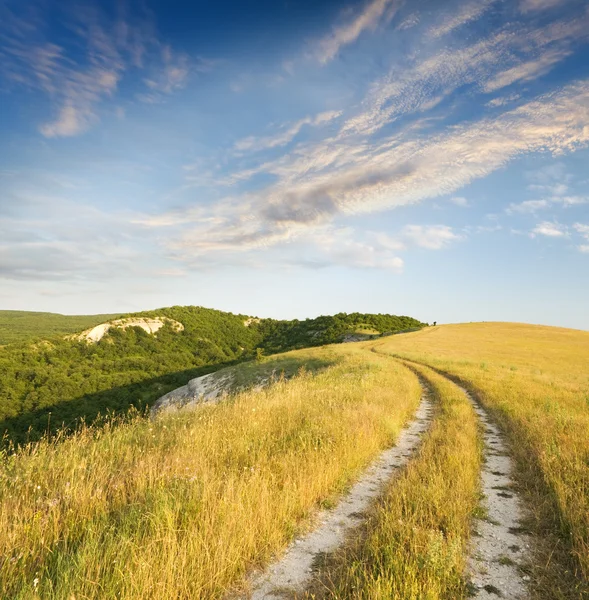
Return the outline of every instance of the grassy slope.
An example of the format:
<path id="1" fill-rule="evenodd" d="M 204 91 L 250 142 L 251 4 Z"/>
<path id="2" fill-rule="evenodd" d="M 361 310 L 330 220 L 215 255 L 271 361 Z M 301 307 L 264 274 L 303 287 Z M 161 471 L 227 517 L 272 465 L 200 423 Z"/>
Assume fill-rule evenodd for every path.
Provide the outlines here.
<path id="1" fill-rule="evenodd" d="M 405 356 L 454 374 L 467 383 L 506 431 L 512 443 L 511 449 L 519 465 L 521 483 L 534 510 L 530 524 L 537 532 L 550 538 L 545 556 L 539 549 L 537 569 L 532 578 L 541 596 L 553 598 L 576 598 L 583 593 L 583 580 L 589 579 L 589 332 L 556 328 L 504 323 L 479 323 L 437 327 L 401 336 L 392 337 L 377 343 L 379 350 Z"/>
<path id="2" fill-rule="evenodd" d="M 114 314 L 92 315 L 79 315 L 71 316 L 45 312 L 14 311 L 10 310 L 0 310 L 0 345 L 4 345 L 19 342 L 24 342 L 73 333 L 92 327 L 119 316 Z"/>
<path id="3" fill-rule="evenodd" d="M 302 526 L 311 511 L 343 489 L 383 447 L 390 445 L 419 403 L 420 390 L 415 376 L 390 359 L 349 345 L 300 351 L 299 359 L 334 363 L 318 375 L 304 374 L 259 393 L 245 393 L 230 401 L 169 415 L 152 422 L 141 418 L 108 428 L 87 429 L 59 443 L 38 443 L 4 460 L 0 467 L 0 557 L 0 596 L 14 599 L 111 598 L 222 598 L 228 586 L 239 581 L 249 566 L 263 562 L 283 547 Z"/>
<path id="4" fill-rule="evenodd" d="M 431 384 L 439 415 L 414 460 L 397 480 L 393 481 L 381 502 L 372 513 L 363 536 L 337 556 L 328 570 L 323 589 L 313 596 L 318 599 L 413 600 L 461 599 L 468 597 L 468 586 L 464 576 L 466 551 L 471 527 L 471 518 L 479 503 L 480 442 L 476 415 L 471 404 L 455 385 L 426 368 L 416 368 Z"/>

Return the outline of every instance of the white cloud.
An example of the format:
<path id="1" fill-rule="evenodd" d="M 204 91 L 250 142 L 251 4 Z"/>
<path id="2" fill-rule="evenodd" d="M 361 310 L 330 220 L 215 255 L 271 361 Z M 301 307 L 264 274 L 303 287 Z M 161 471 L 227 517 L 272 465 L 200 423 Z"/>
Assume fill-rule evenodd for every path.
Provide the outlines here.
<path id="1" fill-rule="evenodd" d="M 540 210 L 548 208 L 550 204 L 547 200 L 529 200 L 519 203 L 511 203 L 506 210 L 507 214 L 522 213 L 534 213 L 538 210 Z"/>
<path id="2" fill-rule="evenodd" d="M 402 0 L 372 0 L 372 2 L 368 3 L 359 14 L 349 21 L 341 25 L 334 27 L 332 31 L 317 43 L 314 54 L 317 59 L 323 64 L 332 60 L 338 53 L 341 47 L 355 42 L 364 31 L 374 29 L 383 18 L 390 20 L 394 15 L 402 3 Z"/>
<path id="3" fill-rule="evenodd" d="M 208 207 L 204 206 L 157 215 L 143 219 L 146 227 L 176 227 L 180 230 L 165 237 L 173 252 L 208 260 L 212 252 L 243 252 L 294 241 L 344 217 L 381 211 L 431 198 L 452 194 L 475 179 L 484 177 L 519 156 L 534 152 L 561 154 L 589 144 L 589 81 L 581 81 L 495 117 L 455 126 L 436 135 L 415 136 L 411 127 L 377 141 L 343 133 L 320 142 L 301 143 L 288 153 L 253 170 L 234 173 L 236 180 L 255 172 L 262 172 L 273 177 L 274 183 L 259 191 L 234 195 Z M 403 240 L 439 248 L 456 239 L 457 234 L 442 225 L 440 229 L 409 229 Z M 554 224 L 539 227 L 535 234 L 560 235 Z"/>
<path id="4" fill-rule="evenodd" d="M 87 110 L 83 110 L 70 105 L 65 105 L 61 110 L 58 117 L 55 121 L 44 124 L 40 128 L 41 133 L 46 137 L 65 137 L 77 135 L 87 130 L 95 119 L 94 114 Z"/>
<path id="5" fill-rule="evenodd" d="M 476 0 L 476 1 L 462 4 L 458 8 L 452 6 L 452 12 L 451 16 L 444 18 L 442 23 L 436 25 L 429 30 L 426 35 L 430 37 L 437 38 L 447 35 L 453 32 L 457 29 L 480 18 L 497 0 Z"/>
<path id="6" fill-rule="evenodd" d="M 552 200 L 556 203 L 560 203 L 567 207 L 581 205 L 589 203 L 589 196 L 555 196 Z"/>
<path id="7" fill-rule="evenodd" d="M 323 231 L 321 235 L 307 239 L 306 247 L 311 247 L 315 246 L 320 253 L 320 260 L 333 264 L 356 268 L 371 268 L 389 270 L 401 273 L 404 264 L 402 259 L 394 254 L 394 250 L 385 238 L 386 234 L 375 235 L 371 242 L 355 240 L 353 230 L 349 228 L 336 229 Z"/>
<path id="8" fill-rule="evenodd" d="M 557 64 L 572 54 L 572 49 L 566 48 L 558 48 L 548 51 L 540 57 L 523 63 L 499 73 L 492 79 L 483 86 L 484 91 L 488 93 L 494 92 L 517 82 L 528 82 L 546 74 Z"/>
<path id="9" fill-rule="evenodd" d="M 455 196 L 450 198 L 450 202 L 458 206 L 462 207 L 466 207 L 470 206 L 468 201 L 465 197 L 459 196 Z"/>
<path id="10" fill-rule="evenodd" d="M 438 250 L 446 247 L 452 243 L 461 240 L 461 236 L 453 232 L 452 228 L 444 225 L 427 226 L 415 225 L 408 225 L 403 230 L 402 234 L 403 238 L 420 247 L 433 250 Z"/>
<path id="11" fill-rule="evenodd" d="M 344 131 L 367 135 L 376 133 L 386 125 L 397 118 L 426 111 L 437 105 L 458 89 L 470 85 L 476 86 L 487 92 L 498 91 L 516 81 L 527 82 L 542 75 L 564 58 L 569 55 L 574 45 L 580 41 L 589 39 L 589 10 L 574 18 L 561 20 L 539 27 L 523 27 L 518 23 L 511 23 L 470 44 L 431 49 L 428 36 L 424 36 L 423 48 L 414 50 L 403 62 L 395 63 L 388 74 L 374 83 L 362 106 L 362 111 L 356 115 L 348 118 Z M 511 94 L 507 99 L 492 99 L 496 106 L 501 106 L 517 97 Z"/>
<path id="12" fill-rule="evenodd" d="M 493 108 L 503 107 L 511 103 L 515 102 L 521 98 L 520 94 L 511 94 L 513 95 L 504 96 L 495 98 L 489 101 L 486 105 Z"/>
<path id="13" fill-rule="evenodd" d="M 550 237 L 562 237 L 566 235 L 566 227 L 558 223 L 545 221 L 537 225 L 532 231 L 532 236 L 539 235 Z"/>
<path id="14" fill-rule="evenodd" d="M 577 232 L 589 243 L 589 225 L 587 224 L 575 223 L 572 228 Z M 578 250 L 583 253 L 589 253 L 589 244 L 581 244 L 577 246 Z"/>
<path id="15" fill-rule="evenodd" d="M 186 54 L 179 53 L 175 53 L 169 45 L 161 46 L 160 57 L 159 61 L 154 61 L 150 69 L 150 76 L 143 79 L 150 92 L 137 95 L 139 100 L 148 103 L 156 103 L 162 100 L 165 95 L 169 95 L 185 87 L 187 83 L 191 71 L 207 72 L 214 66 L 214 62 L 201 59 L 191 62 Z"/>

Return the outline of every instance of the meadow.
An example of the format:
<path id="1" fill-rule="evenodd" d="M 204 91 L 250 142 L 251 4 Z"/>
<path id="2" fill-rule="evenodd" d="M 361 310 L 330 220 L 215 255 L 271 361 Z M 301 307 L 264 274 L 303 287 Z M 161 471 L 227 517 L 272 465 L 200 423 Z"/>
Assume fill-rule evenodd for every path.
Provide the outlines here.
<path id="1" fill-rule="evenodd" d="M 291 380 L 278 382 L 264 391 L 239 394 L 229 401 L 168 415 L 151 422 L 141 417 L 123 423 L 84 429 L 64 441 L 39 442 L 2 459 L 0 482 L 0 598 L 221 598 L 228 587 L 236 585 L 249 567 L 263 563 L 302 529 L 314 508 L 327 504 L 346 487 L 380 450 L 391 445 L 419 402 L 420 390 L 416 377 L 390 359 L 343 346 L 307 351 L 310 361 L 319 358 L 334 364 L 316 374 L 302 373 Z"/>
<path id="2" fill-rule="evenodd" d="M 532 578 L 540 596 L 545 598 L 586 597 L 589 577 L 589 332 L 509 323 L 476 323 L 431 327 L 420 332 L 394 336 L 373 345 L 374 350 L 410 359 L 436 368 L 458 379 L 473 392 L 511 441 L 511 451 L 518 465 L 518 482 L 525 493 L 530 511 L 527 526 L 546 542 L 537 549 Z"/>
<path id="3" fill-rule="evenodd" d="M 471 593 L 466 561 L 472 545 L 473 518 L 481 516 L 482 431 L 471 402 L 452 380 L 469 389 L 504 433 L 516 465 L 515 482 L 528 510 L 524 526 L 538 543 L 532 548 L 530 598 L 540 600 L 588 598 L 589 550 L 589 332 L 513 324 L 481 323 L 424 328 L 417 332 L 288 352 L 230 367 L 239 386 L 253 384 L 274 372 L 279 378 L 261 391 L 240 391 L 215 404 L 206 404 L 148 419 L 140 412 L 114 417 L 2 453 L 0 471 L 0 597 L 18 599 L 141 598 L 218 599 L 247 588 L 247 574 L 278 556 L 298 535 L 312 528 L 317 510 L 332 507 L 377 455 L 392 445 L 415 411 L 423 391 L 419 380 L 428 388 L 435 407 L 433 422 L 420 447 L 371 509 L 354 537 L 319 565 L 308 598 L 373 600 L 466 599 Z"/>

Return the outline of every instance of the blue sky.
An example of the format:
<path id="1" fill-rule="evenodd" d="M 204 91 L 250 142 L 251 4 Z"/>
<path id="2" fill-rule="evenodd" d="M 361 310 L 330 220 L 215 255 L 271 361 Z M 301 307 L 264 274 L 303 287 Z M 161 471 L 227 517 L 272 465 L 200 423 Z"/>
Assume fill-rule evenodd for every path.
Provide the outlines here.
<path id="1" fill-rule="evenodd" d="M 177 304 L 195 304 L 262 316 L 301 318 L 342 311 L 389 312 L 440 322 L 507 320 L 589 328 L 589 7 L 585 0 L 377 0 L 350 3 L 309 1 L 210 3 L 165 1 L 0 0 L 0 308 L 80 313 L 133 311 Z"/>

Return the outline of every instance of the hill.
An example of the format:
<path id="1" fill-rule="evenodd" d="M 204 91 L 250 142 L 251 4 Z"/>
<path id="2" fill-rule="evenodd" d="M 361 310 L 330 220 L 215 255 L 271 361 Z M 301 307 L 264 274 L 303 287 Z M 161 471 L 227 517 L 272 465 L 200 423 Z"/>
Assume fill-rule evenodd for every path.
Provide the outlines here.
<path id="1" fill-rule="evenodd" d="M 47 312 L 37 312 L 6 310 L 0 310 L 0 346 L 18 342 L 23 342 L 61 335 L 72 334 L 79 331 L 99 324 L 117 317 L 115 314 L 81 315 L 70 316 Z"/>
<path id="2" fill-rule="evenodd" d="M 244 597 L 270 580 L 277 596 L 387 600 L 391 598 L 522 598 L 576 600 L 589 597 L 589 438 L 589 332 L 505 323 L 476 323 L 426 328 L 408 335 L 375 337 L 363 342 L 295 350 L 228 367 L 215 375 L 236 393 L 227 401 L 197 404 L 190 410 L 164 411 L 152 420 L 136 414 L 79 429 L 73 435 L 23 446 L 0 462 L 0 556 L 0 596 L 8 598 L 144 598 L 153 596 L 182 599 Z M 177 307 L 167 314 L 186 328 L 176 336 L 190 335 L 190 319 L 219 319 L 228 329 L 262 339 L 263 320 Z M 98 342 L 79 345 L 92 355 L 103 346 L 114 348 L 131 335 L 154 342 L 174 332 L 163 326 L 155 334 L 115 328 Z M 361 508 L 349 499 L 360 490 L 373 500 Z M 242 390 L 242 382 L 272 381 L 266 388 Z M 329 524 L 322 549 L 318 550 L 318 535 Z M 296 566 L 305 565 L 304 588 Z M 369 486 L 362 476 L 371 473 L 377 479 Z M 374 335 L 365 321 L 357 330 Z M 292 561 L 305 552 L 308 563 Z M 306 333 L 316 340 L 317 328 Z"/>
<path id="3" fill-rule="evenodd" d="M 523 526 L 547 542 L 536 549 L 536 561 L 531 576 L 536 588 L 535 598 L 589 598 L 589 450 L 589 332 L 562 328 L 512 323 L 471 323 L 430 327 L 421 331 L 374 342 L 374 350 L 431 366 L 472 391 L 507 437 L 508 447 L 516 462 L 517 486 L 524 494 L 530 510 Z"/>
<path id="4" fill-rule="evenodd" d="M 389 315 L 343 314 L 299 321 L 283 321 L 240 315 L 199 307 L 174 307 L 123 315 L 99 328 L 101 337 L 77 331 L 75 335 L 52 337 L 33 343 L 12 344 L 0 349 L 0 433 L 7 432 L 10 439 L 20 442 L 37 438 L 48 430 L 74 426 L 82 418 L 89 422 L 105 412 L 124 412 L 132 406 L 142 411 L 161 396 L 191 379 L 259 355 L 340 342 L 350 335 L 364 337 L 424 326 L 414 318 Z M 23 335 L 23 324 L 31 321 L 15 319 L 15 335 Z M 100 325 L 100 319 L 86 317 L 85 326 Z M 365 334 L 367 326 L 372 333 Z"/>

